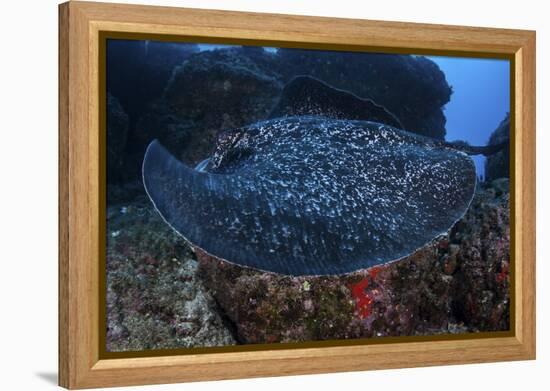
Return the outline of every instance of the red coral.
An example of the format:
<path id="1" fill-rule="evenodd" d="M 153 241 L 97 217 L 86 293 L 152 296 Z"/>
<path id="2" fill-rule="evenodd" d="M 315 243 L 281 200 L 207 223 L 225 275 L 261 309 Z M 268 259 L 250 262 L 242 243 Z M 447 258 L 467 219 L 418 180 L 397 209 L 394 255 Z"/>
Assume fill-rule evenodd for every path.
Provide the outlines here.
<path id="1" fill-rule="evenodd" d="M 368 272 L 372 280 L 375 280 L 379 272 L 382 271 L 382 267 L 380 266 L 376 266 L 371 268 L 370 268 Z"/>
<path id="2" fill-rule="evenodd" d="M 507 279 L 508 275 L 509 268 L 507 263 L 504 263 L 501 268 L 501 271 L 497 274 L 495 275 L 495 279 L 497 283 L 501 283 L 505 281 Z"/>
<path id="3" fill-rule="evenodd" d="M 371 313 L 373 300 L 372 296 L 366 291 L 369 285 L 369 280 L 370 279 L 366 278 L 351 286 L 351 290 L 352 292 L 352 296 L 355 300 L 356 304 L 356 309 L 361 319 L 368 317 Z"/>

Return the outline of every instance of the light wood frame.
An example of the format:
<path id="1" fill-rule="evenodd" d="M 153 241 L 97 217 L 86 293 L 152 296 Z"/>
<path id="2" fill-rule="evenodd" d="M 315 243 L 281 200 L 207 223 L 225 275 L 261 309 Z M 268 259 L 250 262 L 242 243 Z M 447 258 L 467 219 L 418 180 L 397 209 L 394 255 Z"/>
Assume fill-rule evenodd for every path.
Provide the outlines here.
<path id="1" fill-rule="evenodd" d="M 535 32 L 529 31 L 281 15 L 82 2 L 70 2 L 59 5 L 59 326 L 59 384 L 70 389 L 300 374 L 529 359 L 535 359 Z M 512 123 L 515 133 L 512 154 L 515 158 L 513 175 L 514 215 L 512 256 L 515 264 L 511 288 L 515 303 L 511 308 L 515 320 L 511 336 L 495 338 L 440 340 L 429 342 L 403 342 L 354 346 L 341 346 L 133 358 L 100 359 L 98 347 L 99 336 L 98 323 L 99 315 L 98 286 L 100 243 L 100 161 L 98 85 L 98 39 L 101 31 L 146 33 L 270 42 L 324 47 L 373 48 L 382 51 L 401 49 L 423 53 L 438 52 L 484 56 L 499 54 L 507 55 L 512 60 L 514 81 Z"/>

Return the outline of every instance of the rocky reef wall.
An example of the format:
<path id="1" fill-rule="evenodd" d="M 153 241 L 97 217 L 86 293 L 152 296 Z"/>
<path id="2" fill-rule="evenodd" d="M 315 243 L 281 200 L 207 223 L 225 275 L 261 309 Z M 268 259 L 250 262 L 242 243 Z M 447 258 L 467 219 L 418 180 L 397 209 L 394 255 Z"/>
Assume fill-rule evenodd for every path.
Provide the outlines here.
<path id="1" fill-rule="evenodd" d="M 124 160 L 115 164 L 109 164 L 108 181 L 117 185 L 138 180 L 145 147 L 154 139 L 159 139 L 175 156 L 189 164 L 195 164 L 211 155 L 219 133 L 226 130 L 243 126 L 265 118 L 276 104 L 284 84 L 297 75 L 311 75 L 337 88 L 348 90 L 363 98 L 368 98 L 381 105 L 397 116 L 407 130 L 427 136 L 443 139 L 445 135 L 445 119 L 442 108 L 449 101 L 452 91 L 436 64 L 423 56 L 282 49 L 274 52 L 258 47 L 234 47 L 201 52 L 193 45 L 174 54 L 177 46 L 164 46 L 150 42 L 146 48 L 143 42 L 137 41 L 129 45 L 123 41 L 108 47 L 108 93 L 120 102 L 121 107 L 128 117 L 127 131 L 120 133 L 120 137 L 109 138 L 107 147 L 109 159 Z M 117 123 L 109 121 L 110 133 L 118 132 Z M 120 109 L 109 104 L 108 111 Z M 171 59 L 163 63 L 162 58 Z"/>
<path id="2" fill-rule="evenodd" d="M 500 151 L 493 155 L 488 157 L 485 164 L 485 177 L 488 182 L 500 178 L 509 178 L 510 174 L 510 152 L 509 148 L 505 148 L 504 150 Z M 495 145 L 503 142 L 509 139 L 510 135 L 510 118 L 508 113 L 499 125 L 493 132 L 490 137 L 489 142 L 490 145 Z"/>

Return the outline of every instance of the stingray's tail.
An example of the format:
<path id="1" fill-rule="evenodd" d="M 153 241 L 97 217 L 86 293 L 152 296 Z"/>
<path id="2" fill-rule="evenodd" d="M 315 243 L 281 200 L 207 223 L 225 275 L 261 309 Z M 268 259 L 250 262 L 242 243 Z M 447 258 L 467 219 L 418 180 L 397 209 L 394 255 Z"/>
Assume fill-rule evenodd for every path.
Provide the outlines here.
<path id="1" fill-rule="evenodd" d="M 479 155 L 490 156 L 502 150 L 509 148 L 509 139 L 507 139 L 500 143 L 496 144 L 492 144 L 485 146 L 472 146 L 467 144 L 463 142 L 453 142 L 447 144 L 453 148 L 461 151 L 470 155 Z"/>

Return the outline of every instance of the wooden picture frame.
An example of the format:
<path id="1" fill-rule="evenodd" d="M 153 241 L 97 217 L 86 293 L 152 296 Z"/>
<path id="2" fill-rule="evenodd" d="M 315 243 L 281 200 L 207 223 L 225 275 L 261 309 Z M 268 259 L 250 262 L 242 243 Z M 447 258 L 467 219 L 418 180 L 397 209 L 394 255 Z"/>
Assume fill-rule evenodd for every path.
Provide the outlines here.
<path id="1" fill-rule="evenodd" d="M 70 1 L 59 6 L 59 384 L 69 389 L 303 374 L 530 359 L 535 359 L 535 32 L 531 31 L 282 15 Z M 510 252 L 514 260 L 511 288 L 513 320 L 511 333 L 501 337 L 462 338 L 406 341 L 396 340 L 389 343 L 207 353 L 148 357 L 103 358 L 99 349 L 101 309 L 99 302 L 100 255 L 104 241 L 101 235 L 104 198 L 100 195 L 105 174 L 101 145 L 100 81 L 99 66 L 100 35 L 103 31 L 190 37 L 208 41 L 267 43 L 276 46 L 362 50 L 480 56 L 502 55 L 510 59 L 513 66 L 513 79 L 511 123 L 513 130 L 512 155 L 515 160 L 513 178 L 513 244 Z"/>

